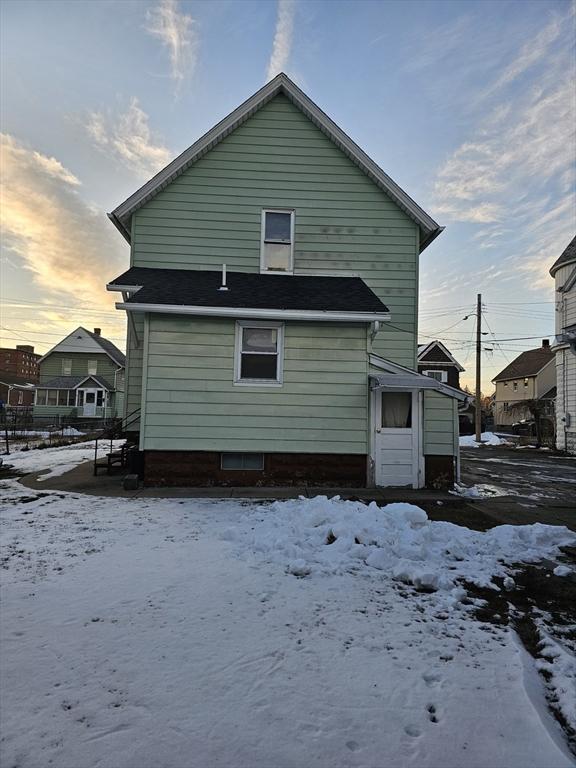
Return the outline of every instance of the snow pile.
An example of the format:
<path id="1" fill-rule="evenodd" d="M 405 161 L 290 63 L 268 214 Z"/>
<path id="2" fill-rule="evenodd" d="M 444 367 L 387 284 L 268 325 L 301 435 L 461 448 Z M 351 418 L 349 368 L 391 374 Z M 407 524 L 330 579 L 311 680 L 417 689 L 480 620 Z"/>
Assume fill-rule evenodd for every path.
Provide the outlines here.
<path id="1" fill-rule="evenodd" d="M 478 447 L 482 445 L 496 446 L 503 445 L 510 445 L 510 442 L 500 437 L 492 432 L 485 432 L 481 434 L 481 442 L 479 443 L 475 440 L 475 435 L 468 435 L 460 436 L 459 441 L 460 447 Z"/>
<path id="2" fill-rule="evenodd" d="M 319 496 L 314 498 L 283 501 L 259 507 L 260 520 L 255 523 L 251 516 L 252 531 L 244 536 L 243 542 L 251 551 L 285 567 L 287 572 L 298 576 L 339 573 L 368 567 L 420 588 L 447 591 L 456 602 L 465 595 L 459 584 L 464 580 L 497 589 L 491 577 L 508 575 L 506 565 L 521 562 L 535 562 L 558 554 L 560 546 L 576 543 L 576 534 L 565 527 L 537 524 L 526 526 L 501 525 L 486 532 L 478 532 L 446 522 L 429 521 L 425 511 L 409 503 L 393 503 L 381 508 L 376 505 Z M 243 539 L 236 529 L 226 533 L 228 539 Z"/>

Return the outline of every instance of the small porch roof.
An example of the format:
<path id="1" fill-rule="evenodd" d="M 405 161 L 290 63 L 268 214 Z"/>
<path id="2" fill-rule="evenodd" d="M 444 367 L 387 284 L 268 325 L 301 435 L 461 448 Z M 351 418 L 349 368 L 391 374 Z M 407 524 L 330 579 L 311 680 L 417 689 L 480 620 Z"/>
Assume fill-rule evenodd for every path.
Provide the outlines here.
<path id="1" fill-rule="evenodd" d="M 381 358 L 371 354 L 370 363 L 374 366 L 380 368 L 382 372 L 369 374 L 370 389 L 408 390 L 406 389 L 433 390 L 452 398 L 465 402 L 471 399 L 470 395 L 461 390 L 450 386 L 437 380 Z"/>
<path id="2" fill-rule="evenodd" d="M 92 388 L 102 388 L 112 392 L 115 388 L 107 382 L 104 378 L 96 375 L 79 375 L 77 376 L 65 376 L 57 377 L 46 382 L 40 383 L 36 385 L 35 389 L 76 389 L 86 382 L 93 382 L 96 386 Z"/>

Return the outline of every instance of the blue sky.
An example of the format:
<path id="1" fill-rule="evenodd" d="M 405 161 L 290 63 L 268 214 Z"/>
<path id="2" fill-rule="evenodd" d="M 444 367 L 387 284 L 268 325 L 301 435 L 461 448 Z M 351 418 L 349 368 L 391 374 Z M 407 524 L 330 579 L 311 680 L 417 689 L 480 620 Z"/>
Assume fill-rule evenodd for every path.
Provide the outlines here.
<path id="1" fill-rule="evenodd" d="M 2 44 L 2 283 L 1 334 L 3 344 L 29 340 L 44 351 L 77 324 L 102 325 L 108 336 L 122 342 L 124 322 L 103 289 L 103 282 L 127 264 L 127 247 L 104 215 L 278 71 L 284 70 L 413 197 L 447 229 L 421 259 L 421 341 L 440 336 L 468 369 L 464 380 L 473 378 L 472 332 L 476 292 L 484 294 L 485 320 L 499 342 L 486 337 L 485 382 L 521 350 L 539 345 L 537 337 L 554 334 L 553 283 L 546 271 L 575 233 L 575 4 L 563 1 L 481 2 L 309 2 L 305 0 L 196 2 L 182 0 L 66 2 L 5 0 L 0 4 Z"/>

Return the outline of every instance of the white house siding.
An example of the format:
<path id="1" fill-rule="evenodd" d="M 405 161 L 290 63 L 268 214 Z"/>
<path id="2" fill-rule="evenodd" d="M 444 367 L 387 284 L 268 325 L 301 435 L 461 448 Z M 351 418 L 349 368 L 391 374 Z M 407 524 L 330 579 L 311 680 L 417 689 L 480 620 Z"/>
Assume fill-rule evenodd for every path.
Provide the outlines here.
<path id="1" fill-rule="evenodd" d="M 557 389 L 556 412 L 556 444 L 557 448 L 576 455 L 576 353 L 566 344 L 560 344 L 556 349 L 556 383 Z M 564 293 L 559 290 L 566 282 L 576 267 L 576 264 L 572 263 L 558 269 L 555 274 L 556 292 L 556 333 L 559 337 L 565 328 L 576 324 L 576 285 Z"/>
<path id="2" fill-rule="evenodd" d="M 140 449 L 149 450 L 289 452 L 316 453 L 368 454 L 368 364 L 366 350 L 366 325 L 286 322 L 284 342 L 284 384 L 280 387 L 234 385 L 235 321 L 228 319 L 183 318 L 150 314 L 144 357 L 145 386 Z"/>

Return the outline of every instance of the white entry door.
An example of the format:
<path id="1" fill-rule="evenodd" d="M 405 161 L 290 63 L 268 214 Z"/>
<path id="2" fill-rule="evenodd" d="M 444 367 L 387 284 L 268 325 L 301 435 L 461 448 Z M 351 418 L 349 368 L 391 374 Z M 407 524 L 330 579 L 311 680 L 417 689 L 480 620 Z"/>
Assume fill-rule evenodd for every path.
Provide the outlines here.
<path id="1" fill-rule="evenodd" d="M 95 417 L 98 397 L 98 393 L 102 390 L 92 389 L 83 390 L 84 394 L 83 401 L 83 417 Z M 100 395 L 101 400 L 102 395 Z"/>
<path id="2" fill-rule="evenodd" d="M 418 393 L 414 391 L 391 391 L 377 390 L 375 394 L 375 436 L 374 443 L 375 475 L 376 485 L 381 486 L 418 488 L 420 484 L 419 477 L 419 406 Z"/>

